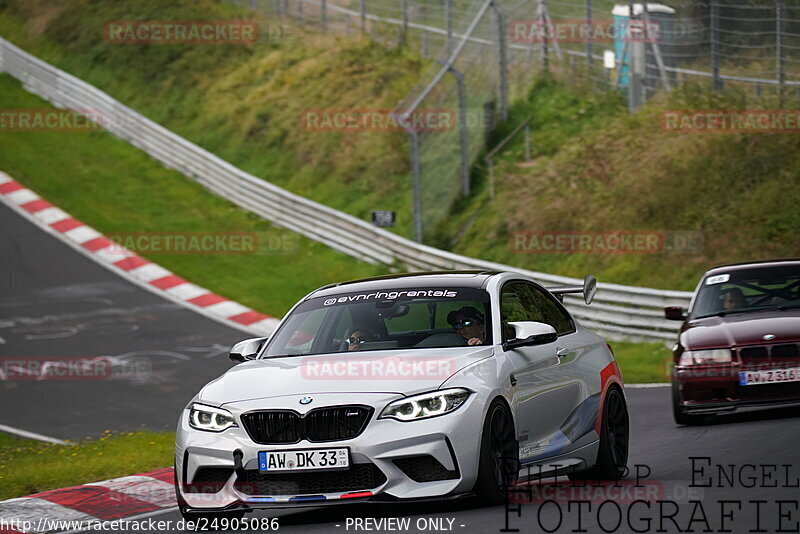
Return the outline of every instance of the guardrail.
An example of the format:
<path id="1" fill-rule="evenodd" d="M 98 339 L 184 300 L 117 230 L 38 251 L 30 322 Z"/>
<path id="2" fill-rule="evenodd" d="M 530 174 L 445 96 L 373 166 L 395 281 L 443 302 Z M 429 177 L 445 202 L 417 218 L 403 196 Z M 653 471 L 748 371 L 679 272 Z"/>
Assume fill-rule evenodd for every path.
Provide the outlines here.
<path id="1" fill-rule="evenodd" d="M 201 184 L 214 193 L 280 226 L 298 233 L 360 260 L 389 265 L 402 265 L 412 270 L 484 269 L 519 271 L 534 278 L 544 285 L 581 285 L 581 280 L 555 275 L 524 270 L 512 266 L 466 257 L 417 243 L 372 225 L 367 222 L 289 192 L 241 170 L 118 102 L 97 88 L 33 56 L 0 37 L 0 69 L 21 81 L 26 89 L 60 107 L 81 111 L 112 133 L 144 151 L 167 167 L 178 171 Z M 664 342 L 675 339 L 678 323 L 664 320 L 661 308 L 672 305 L 687 307 L 692 293 L 600 283 L 595 303 L 587 308 L 578 297 L 566 296 L 565 302 L 575 316 L 585 325 L 612 339 L 622 340 Z"/>

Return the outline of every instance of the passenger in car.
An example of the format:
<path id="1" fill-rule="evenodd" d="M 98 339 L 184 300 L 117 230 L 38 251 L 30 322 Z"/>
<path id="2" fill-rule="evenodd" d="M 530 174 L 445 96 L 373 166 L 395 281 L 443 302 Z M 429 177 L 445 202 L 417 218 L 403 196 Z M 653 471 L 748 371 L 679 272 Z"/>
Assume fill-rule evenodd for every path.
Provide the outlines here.
<path id="1" fill-rule="evenodd" d="M 471 306 L 466 306 L 457 310 L 451 311 L 446 318 L 448 322 L 462 338 L 466 340 L 468 345 L 483 345 L 485 338 L 485 322 L 483 314 L 475 308 Z"/>

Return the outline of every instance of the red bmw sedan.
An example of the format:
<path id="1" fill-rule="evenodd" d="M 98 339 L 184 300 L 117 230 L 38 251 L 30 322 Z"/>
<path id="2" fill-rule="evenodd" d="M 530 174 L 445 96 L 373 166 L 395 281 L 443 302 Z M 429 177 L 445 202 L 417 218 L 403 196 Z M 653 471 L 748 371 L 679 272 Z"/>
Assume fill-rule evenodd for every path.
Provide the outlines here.
<path id="1" fill-rule="evenodd" d="M 674 368 L 672 383 L 674 417 L 678 424 L 701 424 L 709 415 L 769 407 L 800 405 L 800 258 L 718 266 L 707 271 L 696 288 L 687 314 L 679 307 L 665 307 L 665 318 L 683 321 L 674 349 Z"/>

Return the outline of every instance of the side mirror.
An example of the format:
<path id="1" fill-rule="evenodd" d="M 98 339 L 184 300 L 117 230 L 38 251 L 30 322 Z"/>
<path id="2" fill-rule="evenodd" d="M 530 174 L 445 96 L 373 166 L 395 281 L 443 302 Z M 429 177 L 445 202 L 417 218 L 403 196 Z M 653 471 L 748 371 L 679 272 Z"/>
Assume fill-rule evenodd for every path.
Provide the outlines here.
<path id="1" fill-rule="evenodd" d="M 670 306 L 664 308 L 664 312 L 665 318 L 669 320 L 684 321 L 686 320 L 687 316 L 684 312 L 683 309 L 677 306 Z"/>
<path id="2" fill-rule="evenodd" d="M 597 281 L 595 277 L 587 274 L 584 278 L 583 291 L 584 301 L 587 305 L 591 304 L 596 294 L 597 290 Z"/>
<path id="3" fill-rule="evenodd" d="M 531 321 L 521 321 L 517 322 L 509 322 L 508 325 L 512 326 L 515 330 L 515 338 L 507 341 L 503 345 L 503 349 L 507 350 L 523 346 L 539 345 L 553 342 L 557 340 L 557 333 L 553 326 L 543 323 Z"/>
<path id="4" fill-rule="evenodd" d="M 238 363 L 254 359 L 269 337 L 261 337 L 259 338 L 253 338 L 241 341 L 235 344 L 232 348 L 229 355 L 229 359 Z"/>

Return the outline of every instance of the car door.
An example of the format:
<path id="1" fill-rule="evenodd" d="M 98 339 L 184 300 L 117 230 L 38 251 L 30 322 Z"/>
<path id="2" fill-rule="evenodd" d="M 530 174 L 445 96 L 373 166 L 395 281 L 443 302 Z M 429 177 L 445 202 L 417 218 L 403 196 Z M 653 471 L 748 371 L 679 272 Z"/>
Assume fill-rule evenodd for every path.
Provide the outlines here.
<path id="1" fill-rule="evenodd" d="M 515 369 L 511 382 L 515 383 L 513 399 L 518 439 L 520 443 L 520 459 L 522 463 L 560 454 L 570 449 L 571 443 L 561 429 L 585 394 L 575 378 L 574 367 L 569 361 L 574 347 L 562 346 L 562 342 L 575 328 L 568 315 L 553 315 L 554 310 L 547 306 L 546 295 L 538 293 L 541 289 L 525 281 L 506 282 L 501 291 L 501 328 L 504 342 L 514 337 L 514 329 L 508 323 L 514 321 L 533 321 L 551 324 L 560 335 L 557 341 L 541 345 L 520 347 L 506 351 L 505 356 L 510 359 Z"/>

